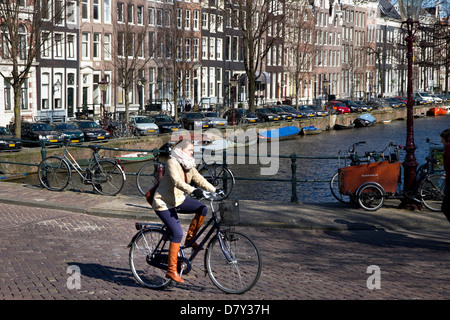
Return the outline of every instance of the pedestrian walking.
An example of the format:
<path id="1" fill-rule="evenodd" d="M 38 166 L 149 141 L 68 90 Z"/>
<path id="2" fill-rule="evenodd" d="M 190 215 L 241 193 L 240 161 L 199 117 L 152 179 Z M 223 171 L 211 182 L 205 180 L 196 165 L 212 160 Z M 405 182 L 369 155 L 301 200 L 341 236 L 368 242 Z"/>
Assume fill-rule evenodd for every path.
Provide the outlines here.
<path id="1" fill-rule="evenodd" d="M 445 187 L 445 194 L 441 209 L 444 214 L 450 223 L 450 128 L 445 130 L 440 134 L 442 143 L 444 147 L 443 159 L 444 169 L 446 174 Z"/>
<path id="2" fill-rule="evenodd" d="M 196 213 L 188 230 L 185 243 L 189 243 L 196 235 L 204 221 L 208 211 L 207 206 L 199 201 L 185 196 L 192 194 L 199 199 L 203 193 L 202 189 L 212 192 L 216 192 L 215 187 L 208 182 L 197 170 L 195 166 L 195 160 L 193 156 L 193 143 L 189 140 L 182 140 L 173 147 L 170 158 L 167 162 L 167 168 L 156 190 L 152 206 L 159 218 L 164 222 L 171 234 L 169 250 L 169 256 L 168 269 L 166 276 L 178 283 L 182 283 L 185 281 L 178 275 L 177 268 L 178 253 L 183 235 L 183 231 L 178 217 L 178 213 Z M 189 184 L 193 182 L 200 188 L 195 188 Z M 196 248 L 196 244 L 191 245 Z"/>

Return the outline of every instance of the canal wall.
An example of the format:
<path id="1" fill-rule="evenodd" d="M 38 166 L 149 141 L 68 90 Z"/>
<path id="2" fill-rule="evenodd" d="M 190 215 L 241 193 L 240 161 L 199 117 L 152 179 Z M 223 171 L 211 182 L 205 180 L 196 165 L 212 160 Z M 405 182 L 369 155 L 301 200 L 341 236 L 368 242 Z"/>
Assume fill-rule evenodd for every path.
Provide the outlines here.
<path id="1" fill-rule="evenodd" d="M 40 147 L 32 148 L 25 148 L 19 152 L 11 153 L 0 153 L 0 166 L 0 170 L 6 174 L 21 174 L 33 173 L 37 171 L 37 166 L 45 155 L 50 156 L 54 154 L 62 155 L 62 148 L 51 146 L 47 146 L 44 151 Z M 140 150 L 152 150 L 160 147 L 170 139 L 171 134 L 159 134 L 161 135 L 126 139 L 111 139 L 110 141 L 101 143 L 101 145 L 108 148 L 100 150 L 100 155 L 106 157 L 110 158 L 116 155 L 127 153 Z M 270 123 L 259 124 L 251 127 L 256 129 L 257 131 L 261 131 L 294 125 L 300 128 L 313 125 L 325 131 L 333 128 L 336 123 L 345 125 L 358 118 L 360 114 L 354 114 L 342 115 L 338 114 L 319 118 L 316 117 L 299 121 L 289 122 L 281 122 L 276 124 Z M 406 119 L 406 108 L 395 109 L 387 108 L 389 109 L 375 110 L 370 113 L 375 117 L 378 125 L 383 125 L 383 121 L 396 120 L 402 120 Z M 77 147 L 69 147 L 69 150 L 76 159 L 90 159 L 92 152 L 89 148 Z M 414 114 L 426 113 L 430 107 L 416 106 L 414 109 Z M 115 150 L 110 150 L 114 148 L 119 149 L 128 149 L 131 151 Z M 11 162 L 9 163 L 1 163 L 2 162 Z"/>

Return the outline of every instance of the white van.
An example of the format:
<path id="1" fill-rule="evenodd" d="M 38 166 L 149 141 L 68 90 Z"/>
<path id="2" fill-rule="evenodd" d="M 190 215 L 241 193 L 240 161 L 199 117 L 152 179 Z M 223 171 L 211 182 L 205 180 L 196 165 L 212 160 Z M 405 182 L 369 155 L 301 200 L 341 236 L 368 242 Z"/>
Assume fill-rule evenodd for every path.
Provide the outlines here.
<path id="1" fill-rule="evenodd" d="M 421 98 L 429 103 L 442 103 L 442 99 L 437 97 L 433 96 L 426 92 L 415 92 L 413 95 L 413 97 L 417 97 Z"/>

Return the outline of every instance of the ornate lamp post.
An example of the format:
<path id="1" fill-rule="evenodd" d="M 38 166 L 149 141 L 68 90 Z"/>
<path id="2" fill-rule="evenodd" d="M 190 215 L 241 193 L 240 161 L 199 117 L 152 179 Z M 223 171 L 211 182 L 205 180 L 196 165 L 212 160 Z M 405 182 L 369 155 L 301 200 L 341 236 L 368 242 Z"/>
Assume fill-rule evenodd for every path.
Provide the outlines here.
<path id="1" fill-rule="evenodd" d="M 416 179 L 416 171 L 418 163 L 417 163 L 414 152 L 416 148 L 414 141 L 413 101 L 413 71 L 412 67 L 413 63 L 413 42 L 415 41 L 414 34 L 414 28 L 418 21 L 422 3 L 422 0 L 399 0 L 399 7 L 403 22 L 402 23 L 402 27 L 406 34 L 407 50 L 408 72 L 407 95 L 407 134 L 405 150 L 406 150 L 406 156 L 403 164 L 404 168 L 404 191 L 407 193 L 413 191 L 414 184 Z M 410 206 L 415 204 L 403 203 L 403 205 Z"/>
<path id="2" fill-rule="evenodd" d="M 105 129 L 107 128 L 106 117 L 106 109 L 105 105 L 106 101 L 106 92 L 108 88 L 109 82 L 104 78 L 97 84 L 99 84 L 99 88 L 102 93 L 102 98 L 103 116 L 103 128 Z"/>
<path id="3" fill-rule="evenodd" d="M 236 125 L 235 110 L 236 89 L 238 82 L 236 75 L 233 75 L 231 79 L 230 78 L 230 82 L 232 90 L 232 125 L 234 126 Z"/>

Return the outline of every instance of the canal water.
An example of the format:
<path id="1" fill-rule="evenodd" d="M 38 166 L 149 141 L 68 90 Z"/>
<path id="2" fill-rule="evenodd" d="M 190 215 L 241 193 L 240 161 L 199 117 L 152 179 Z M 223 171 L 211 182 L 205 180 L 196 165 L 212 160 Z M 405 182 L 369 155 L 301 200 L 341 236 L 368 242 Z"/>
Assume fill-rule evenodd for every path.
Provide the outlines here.
<path id="1" fill-rule="evenodd" d="M 366 151 L 381 151 L 391 142 L 398 145 L 406 145 L 406 120 L 394 120 L 389 123 L 378 124 L 372 127 L 325 131 L 317 135 L 299 136 L 294 139 L 279 142 L 279 154 L 288 156 L 294 153 L 298 156 L 337 157 L 340 150 L 346 152 L 353 143 L 361 141 L 367 142 L 356 149 L 361 156 Z M 240 180 L 246 178 L 254 178 L 269 179 L 274 178 L 291 179 L 291 159 L 279 159 L 279 166 L 276 175 L 260 176 L 261 168 L 266 166 L 259 164 L 249 164 L 251 159 L 246 159 L 244 164 L 230 164 L 230 168 L 238 179 L 232 192 L 231 197 L 239 199 L 256 200 L 265 200 L 285 202 L 291 201 L 291 182 L 281 182 L 256 180 Z M 450 116 L 441 116 L 439 117 L 427 117 L 414 119 L 415 144 L 417 148 L 415 154 L 419 165 L 423 164 L 429 151 L 430 144 L 426 142 L 426 137 L 441 146 L 439 134 L 443 130 L 450 127 Z M 302 181 L 329 181 L 339 166 L 339 159 L 297 159 L 297 180 Z M 331 194 L 328 182 L 298 182 L 297 187 L 297 195 L 300 202 L 311 203 L 336 201 Z M 134 176 L 128 176 L 126 186 L 122 193 L 129 195 L 138 195 Z M 143 163 L 136 163 L 125 166 L 126 172 L 136 172 Z M 406 152 L 400 151 L 400 160 L 403 161 Z"/>

